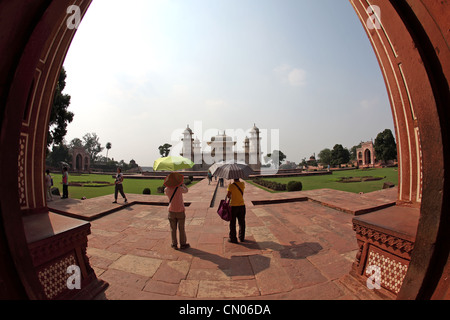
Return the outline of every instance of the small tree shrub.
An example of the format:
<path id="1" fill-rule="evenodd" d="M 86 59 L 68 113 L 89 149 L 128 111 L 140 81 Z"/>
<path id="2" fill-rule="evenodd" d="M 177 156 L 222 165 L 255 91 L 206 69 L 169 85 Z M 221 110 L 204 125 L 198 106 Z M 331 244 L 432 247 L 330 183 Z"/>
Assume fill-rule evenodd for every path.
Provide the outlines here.
<path id="1" fill-rule="evenodd" d="M 279 183 L 262 179 L 261 178 L 257 178 L 252 181 L 264 187 L 271 189 L 275 191 L 286 191 L 286 184 Z"/>
<path id="2" fill-rule="evenodd" d="M 290 181 L 287 185 L 287 191 L 291 192 L 294 191 L 301 191 L 302 189 L 302 183 L 299 181 Z"/>

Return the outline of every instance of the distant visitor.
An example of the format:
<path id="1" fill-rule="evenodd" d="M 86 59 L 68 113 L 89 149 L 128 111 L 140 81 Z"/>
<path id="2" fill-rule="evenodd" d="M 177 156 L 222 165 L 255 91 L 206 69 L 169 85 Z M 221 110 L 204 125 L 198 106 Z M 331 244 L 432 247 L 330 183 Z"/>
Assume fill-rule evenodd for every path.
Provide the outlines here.
<path id="1" fill-rule="evenodd" d="M 49 170 L 46 170 L 45 183 L 46 191 L 47 201 L 52 201 L 53 199 L 51 191 L 53 184 L 53 180 Z"/>
<path id="2" fill-rule="evenodd" d="M 125 194 L 123 190 L 123 175 L 121 171 L 121 168 L 117 168 L 117 173 L 115 179 L 115 191 L 114 195 L 115 201 L 114 199 L 113 203 L 117 203 L 118 194 L 120 191 L 121 196 L 124 198 L 124 202 L 126 203 L 128 202 Z"/>
<path id="3" fill-rule="evenodd" d="M 69 184 L 68 180 L 69 178 L 68 171 L 67 167 L 64 167 L 63 170 L 62 176 L 63 192 L 62 199 L 67 199 L 68 197 L 68 188 Z"/>

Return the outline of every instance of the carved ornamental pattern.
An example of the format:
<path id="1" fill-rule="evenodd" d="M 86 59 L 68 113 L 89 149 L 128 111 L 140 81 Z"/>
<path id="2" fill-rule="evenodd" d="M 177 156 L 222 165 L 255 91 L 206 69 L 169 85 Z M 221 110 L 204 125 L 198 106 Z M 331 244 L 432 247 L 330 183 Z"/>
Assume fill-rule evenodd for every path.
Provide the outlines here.
<path id="1" fill-rule="evenodd" d="M 76 246 L 78 247 L 85 248 L 87 244 L 87 237 L 90 232 L 88 228 L 76 232 L 70 233 L 64 237 L 52 238 L 51 241 L 43 241 L 29 245 L 30 252 L 34 265 L 37 266 L 42 264 L 51 259 L 71 250 Z"/>
<path id="2" fill-rule="evenodd" d="M 38 273 L 38 277 L 40 282 L 43 287 L 45 295 L 49 299 L 53 299 L 57 297 L 63 293 L 68 290 L 67 285 L 67 280 L 70 276 L 67 272 L 67 268 L 72 265 L 77 265 L 74 253 L 69 255 L 53 262 L 49 265 L 41 269 Z"/>
<path id="3" fill-rule="evenodd" d="M 410 241 L 385 233 L 354 223 L 353 228 L 357 235 L 377 243 L 385 245 L 387 247 L 406 253 L 410 255 L 414 247 L 414 243 Z"/>
<path id="4" fill-rule="evenodd" d="M 398 294 L 402 286 L 406 273 L 408 269 L 409 263 L 398 258 L 383 251 L 372 248 L 369 253 L 368 261 L 367 266 L 375 266 L 379 267 L 380 273 L 381 286 L 396 294 Z M 371 273 L 366 267 L 365 275 L 369 277 Z"/>
<path id="5" fill-rule="evenodd" d="M 22 209 L 28 207 L 26 192 L 26 176 L 25 178 L 26 170 L 26 165 L 25 161 L 26 157 L 26 153 L 27 135 L 21 135 L 19 141 L 18 167 L 18 182 L 19 202 Z"/>

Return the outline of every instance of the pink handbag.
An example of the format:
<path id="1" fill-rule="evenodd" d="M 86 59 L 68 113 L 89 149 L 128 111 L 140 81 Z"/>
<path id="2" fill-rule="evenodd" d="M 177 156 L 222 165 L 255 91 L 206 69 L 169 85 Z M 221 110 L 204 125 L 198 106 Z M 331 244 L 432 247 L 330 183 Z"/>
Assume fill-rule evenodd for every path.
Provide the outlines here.
<path id="1" fill-rule="evenodd" d="M 226 198 L 225 200 L 221 200 L 219 205 L 217 213 L 222 219 L 226 221 L 230 221 L 231 219 L 231 211 L 230 200 L 227 201 Z"/>

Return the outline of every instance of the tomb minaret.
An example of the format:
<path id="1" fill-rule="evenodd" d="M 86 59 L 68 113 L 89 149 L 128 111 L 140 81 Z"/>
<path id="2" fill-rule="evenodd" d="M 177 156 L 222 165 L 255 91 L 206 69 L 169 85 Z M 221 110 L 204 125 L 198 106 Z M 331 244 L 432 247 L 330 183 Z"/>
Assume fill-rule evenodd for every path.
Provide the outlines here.
<path id="1" fill-rule="evenodd" d="M 252 169 L 256 170 L 260 170 L 261 166 L 261 154 L 260 149 L 261 151 L 260 140 L 261 140 L 260 135 L 260 131 L 258 127 L 257 129 L 256 124 L 255 124 L 253 128 L 250 130 L 249 147 L 249 164 Z"/>
<path id="2" fill-rule="evenodd" d="M 183 137 L 182 142 L 183 140 L 182 156 L 194 162 L 193 142 L 194 142 L 192 129 L 190 129 L 189 124 L 183 133 Z"/>

